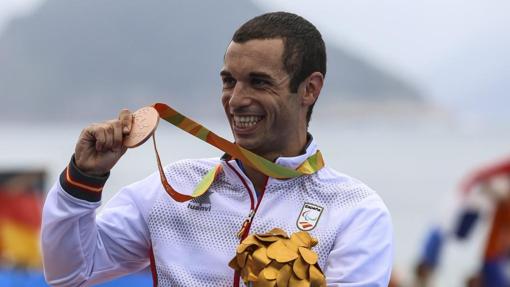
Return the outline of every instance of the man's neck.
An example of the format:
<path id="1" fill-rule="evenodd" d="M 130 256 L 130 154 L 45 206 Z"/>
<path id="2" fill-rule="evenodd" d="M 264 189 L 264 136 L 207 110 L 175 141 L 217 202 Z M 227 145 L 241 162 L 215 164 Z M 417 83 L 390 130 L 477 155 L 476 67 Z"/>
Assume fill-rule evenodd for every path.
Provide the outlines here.
<path id="1" fill-rule="evenodd" d="M 256 169 L 248 165 L 243 165 L 243 169 L 248 178 L 250 179 L 253 184 L 255 189 L 256 189 L 257 193 L 261 193 L 265 189 L 265 185 L 267 181 L 267 176 L 262 173 Z M 264 155 L 260 155 L 270 161 L 275 162 L 279 156 L 283 156 L 287 157 L 298 156 L 304 154 L 312 139 L 311 135 L 307 134 L 305 143 L 301 147 L 295 151 L 290 153 L 284 154 L 277 154 L 273 153 Z"/>
<path id="2" fill-rule="evenodd" d="M 258 194 L 261 194 L 265 188 L 265 187 L 267 180 L 267 176 L 255 169 L 250 166 L 245 165 L 244 170 L 245 173 L 252 183 L 255 189 Z"/>

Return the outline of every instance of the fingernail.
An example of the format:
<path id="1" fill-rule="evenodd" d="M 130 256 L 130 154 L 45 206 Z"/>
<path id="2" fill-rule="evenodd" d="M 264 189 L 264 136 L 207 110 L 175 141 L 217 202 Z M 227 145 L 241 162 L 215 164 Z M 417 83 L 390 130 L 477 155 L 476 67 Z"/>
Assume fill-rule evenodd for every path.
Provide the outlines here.
<path id="1" fill-rule="evenodd" d="M 126 125 L 123 129 L 124 134 L 125 133 L 129 132 L 129 130 L 127 126 Z"/>

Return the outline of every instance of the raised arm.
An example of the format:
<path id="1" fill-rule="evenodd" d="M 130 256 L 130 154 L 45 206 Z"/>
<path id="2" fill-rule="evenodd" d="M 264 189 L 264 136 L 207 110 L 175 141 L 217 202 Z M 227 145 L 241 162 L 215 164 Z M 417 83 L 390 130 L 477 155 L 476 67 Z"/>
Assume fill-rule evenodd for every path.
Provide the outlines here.
<path id="1" fill-rule="evenodd" d="M 120 191 L 104 208 L 96 218 L 96 210 L 100 205 L 102 190 L 111 169 L 126 150 L 122 143 L 123 136 L 129 133 L 131 126 L 131 113 L 123 110 L 118 119 L 90 126 L 83 130 L 77 143 L 74 156 L 57 181 L 48 193 L 43 210 L 42 232 L 41 237 L 45 276 L 51 286 L 89 286 L 131 272 L 139 270 L 148 265 L 150 242 L 144 216 L 144 209 L 139 206 L 132 190 L 137 188 L 137 184 Z"/>

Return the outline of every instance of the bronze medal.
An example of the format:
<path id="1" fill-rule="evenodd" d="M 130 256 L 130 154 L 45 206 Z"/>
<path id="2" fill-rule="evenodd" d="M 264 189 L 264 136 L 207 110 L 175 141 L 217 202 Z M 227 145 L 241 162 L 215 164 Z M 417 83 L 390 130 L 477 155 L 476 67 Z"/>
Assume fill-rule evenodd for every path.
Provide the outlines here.
<path id="1" fill-rule="evenodd" d="M 156 129 L 159 122 L 159 115 L 156 109 L 152 107 L 144 107 L 140 109 L 133 113 L 133 120 L 131 130 L 129 134 L 124 137 L 123 142 L 124 146 L 131 148 L 137 147 L 144 143 L 153 134 Z"/>

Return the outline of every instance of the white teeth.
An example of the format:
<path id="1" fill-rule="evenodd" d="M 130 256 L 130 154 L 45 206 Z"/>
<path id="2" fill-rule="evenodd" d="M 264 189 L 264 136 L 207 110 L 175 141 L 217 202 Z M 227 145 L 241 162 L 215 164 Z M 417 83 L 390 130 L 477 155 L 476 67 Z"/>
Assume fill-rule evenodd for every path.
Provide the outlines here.
<path id="1" fill-rule="evenodd" d="M 248 128 L 253 126 L 263 118 L 262 116 L 234 116 L 234 122 L 235 126 L 242 128 Z"/>

